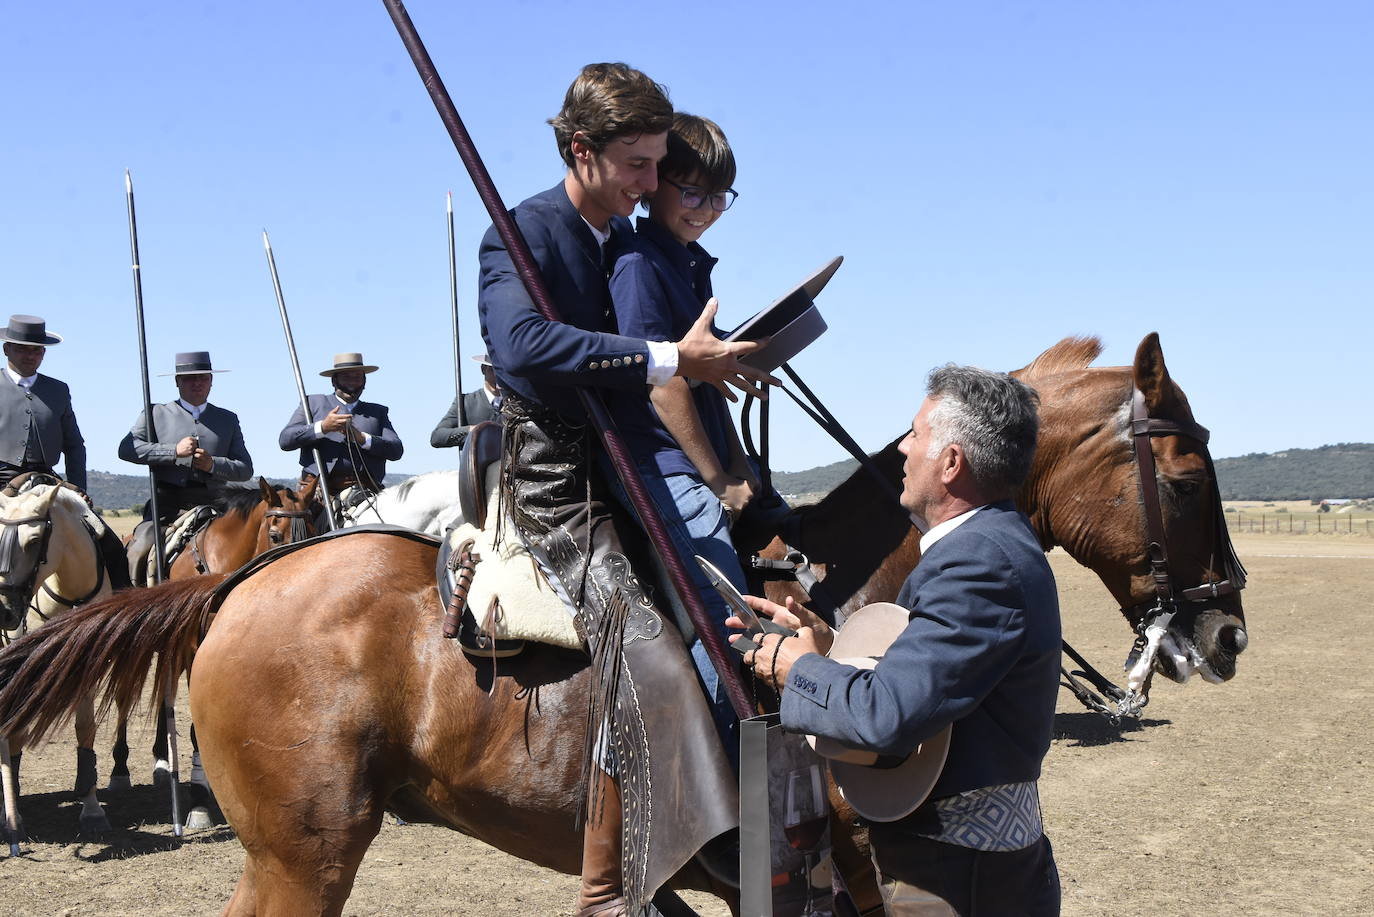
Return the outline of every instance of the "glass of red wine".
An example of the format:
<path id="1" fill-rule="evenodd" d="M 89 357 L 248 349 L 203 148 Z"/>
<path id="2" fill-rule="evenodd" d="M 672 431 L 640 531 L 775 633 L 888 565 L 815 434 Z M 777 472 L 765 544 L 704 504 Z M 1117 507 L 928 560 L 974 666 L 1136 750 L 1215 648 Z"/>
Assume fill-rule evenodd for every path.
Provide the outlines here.
<path id="1" fill-rule="evenodd" d="M 820 765 L 813 764 L 789 773 L 787 779 L 787 804 L 784 823 L 784 834 L 792 848 L 803 853 L 805 863 L 803 877 L 806 887 L 806 902 L 802 917 L 824 917 L 813 906 L 812 871 L 819 861 L 819 847 L 827 825 L 826 803 Z"/>

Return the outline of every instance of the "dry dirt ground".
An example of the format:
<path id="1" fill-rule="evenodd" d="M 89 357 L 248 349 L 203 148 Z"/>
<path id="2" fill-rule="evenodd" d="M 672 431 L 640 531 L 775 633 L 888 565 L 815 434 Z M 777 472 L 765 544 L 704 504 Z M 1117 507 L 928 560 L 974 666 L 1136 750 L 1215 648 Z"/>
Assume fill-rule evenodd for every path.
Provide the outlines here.
<path id="1" fill-rule="evenodd" d="M 1374 758 L 1362 719 L 1374 694 L 1374 541 L 1358 538 L 1281 538 L 1270 536 L 1237 540 L 1252 577 L 1245 599 L 1252 643 L 1233 682 L 1223 686 L 1158 684 L 1141 724 L 1118 729 L 1085 712 L 1064 692 L 1042 783 L 1043 807 L 1062 875 L 1065 915 L 1158 915 L 1209 914 L 1286 915 L 1374 914 Z M 104 794 L 115 831 L 101 842 L 82 842 L 75 831 L 77 811 L 68 799 L 73 773 L 71 742 L 65 737 L 25 756 L 23 806 L 33 838 L 19 859 L 0 859 L 0 909 L 11 915 L 218 914 L 237 878 L 244 855 L 227 827 L 175 843 L 165 823 L 165 795 L 148 785 L 147 738 L 136 742 L 134 790 Z M 569 913 L 576 880 L 522 863 L 455 833 L 438 828 L 387 824 L 367 855 L 346 912 L 355 915 L 556 915 Z M 1055 554 L 1067 636 L 1104 671 L 1120 662 L 1130 636 L 1098 582 L 1063 555 Z M 728 913 L 714 898 L 691 899 L 705 916 Z M 101 769 L 108 770 L 108 742 L 102 739 Z"/>

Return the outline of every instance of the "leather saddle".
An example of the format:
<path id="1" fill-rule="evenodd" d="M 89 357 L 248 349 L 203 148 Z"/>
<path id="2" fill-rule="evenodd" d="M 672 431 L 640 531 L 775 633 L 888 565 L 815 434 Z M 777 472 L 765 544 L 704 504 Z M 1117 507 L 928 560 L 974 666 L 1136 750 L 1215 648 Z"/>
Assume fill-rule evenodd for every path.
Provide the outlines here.
<path id="1" fill-rule="evenodd" d="M 525 641 L 495 638 L 477 620 L 468 604 L 467 595 L 480 556 L 476 554 L 471 540 L 457 544 L 454 537 L 446 537 L 440 548 L 436 572 L 437 585 L 445 608 L 443 631 L 444 637 L 457 638 L 462 649 L 472 655 L 497 658 L 516 655 L 524 649 Z M 487 484 L 489 477 L 489 468 L 501 459 L 503 440 L 501 423 L 493 421 L 484 421 L 473 426 L 460 451 L 459 460 L 459 500 L 461 520 L 483 531 L 487 530 L 489 495 Z"/>
<path id="2" fill-rule="evenodd" d="M 486 529 L 487 497 L 485 486 L 488 466 L 501 459 L 502 443 L 502 428 L 499 422 L 486 421 L 473 425 L 460 451 L 459 460 L 459 501 L 462 518 L 480 529 Z"/>
<path id="3" fill-rule="evenodd" d="M 167 573 L 172 565 L 188 544 L 192 544 L 195 535 L 205 528 L 218 514 L 211 505 L 193 507 L 186 511 L 164 529 L 164 558 Z M 152 521 L 146 520 L 136 526 L 126 547 L 130 579 L 135 586 L 150 586 L 153 581 L 152 563 L 154 528 Z M 197 571 L 203 574 L 208 571 L 201 559 L 197 556 Z"/>

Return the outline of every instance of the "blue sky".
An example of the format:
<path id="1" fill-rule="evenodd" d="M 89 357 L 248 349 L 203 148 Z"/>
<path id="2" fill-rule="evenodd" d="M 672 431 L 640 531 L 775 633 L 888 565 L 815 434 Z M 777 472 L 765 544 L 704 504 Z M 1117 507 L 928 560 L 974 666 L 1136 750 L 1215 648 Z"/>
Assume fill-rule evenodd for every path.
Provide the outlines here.
<path id="1" fill-rule="evenodd" d="M 686 5 L 412 0 L 408 7 L 508 205 L 558 182 L 562 170 L 546 123 L 582 63 L 625 59 L 668 86 L 676 106 L 718 120 L 737 151 L 739 202 L 702 240 L 720 260 L 715 277 L 724 327 L 736 324 L 835 254 L 847 260 L 819 301 L 831 330 L 792 364 L 866 448 L 875 449 L 909 423 L 929 367 L 949 360 L 1012 370 L 1067 334 L 1100 334 L 1106 363 L 1127 363 L 1144 334 L 1159 331 L 1170 367 L 1212 435 L 1216 457 L 1374 438 L 1368 396 L 1374 200 L 1374 7 L 1361 3 L 702 3 Z M 369 377 L 368 398 L 388 404 L 408 453 L 393 469 L 411 473 L 449 466 L 454 456 L 428 448 L 428 433 L 453 398 L 444 193 L 455 191 L 463 352 L 481 351 L 475 306 L 477 241 L 489 222 L 380 2 L 8 4 L 0 37 L 0 157 L 7 180 L 0 238 L 4 312 L 41 314 L 67 342 L 51 350 L 43 370 L 70 383 L 93 469 L 132 472 L 114 453 L 141 405 L 122 170 L 132 169 L 137 197 L 148 333 L 155 371 L 169 371 L 174 351 L 209 348 L 220 375 L 210 400 L 239 412 L 258 470 L 285 476 L 296 466 L 275 440 L 297 399 L 260 239 L 269 230 L 310 390 L 337 351 L 360 350 L 383 370 Z M 844 457 L 791 405 L 774 409 L 776 467 L 797 470 Z M 173 398 L 171 379 L 153 379 L 156 400 Z"/>

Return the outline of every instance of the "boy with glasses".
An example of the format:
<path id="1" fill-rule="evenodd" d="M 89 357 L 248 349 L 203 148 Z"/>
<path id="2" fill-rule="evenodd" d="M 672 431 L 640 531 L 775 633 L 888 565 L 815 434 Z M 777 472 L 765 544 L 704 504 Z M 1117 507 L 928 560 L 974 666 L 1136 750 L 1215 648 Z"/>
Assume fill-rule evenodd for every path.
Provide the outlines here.
<path id="1" fill-rule="evenodd" d="M 746 508 L 760 503 L 786 511 L 779 496 L 760 500 L 758 475 L 746 457 L 724 397 L 714 388 L 679 377 L 651 389 L 648 396 L 618 393 L 611 407 L 667 527 L 684 555 L 701 555 L 713 563 L 742 593 L 748 590 L 729 528 Z M 677 112 L 667 139 L 667 154 L 658 164 L 658 188 L 647 201 L 648 218 L 641 217 L 614 266 L 609 286 L 620 333 L 652 340 L 675 340 L 700 319 L 712 298 L 711 271 L 717 261 L 697 241 L 734 202 L 735 157 L 723 132 L 712 120 Z M 686 638 L 732 764 L 738 764 L 738 723 L 720 678 L 672 589 L 665 589 Z M 723 638 L 728 638 L 723 621 L 731 614 L 698 565 L 687 566 Z M 629 505 L 622 489 L 617 494 Z"/>

